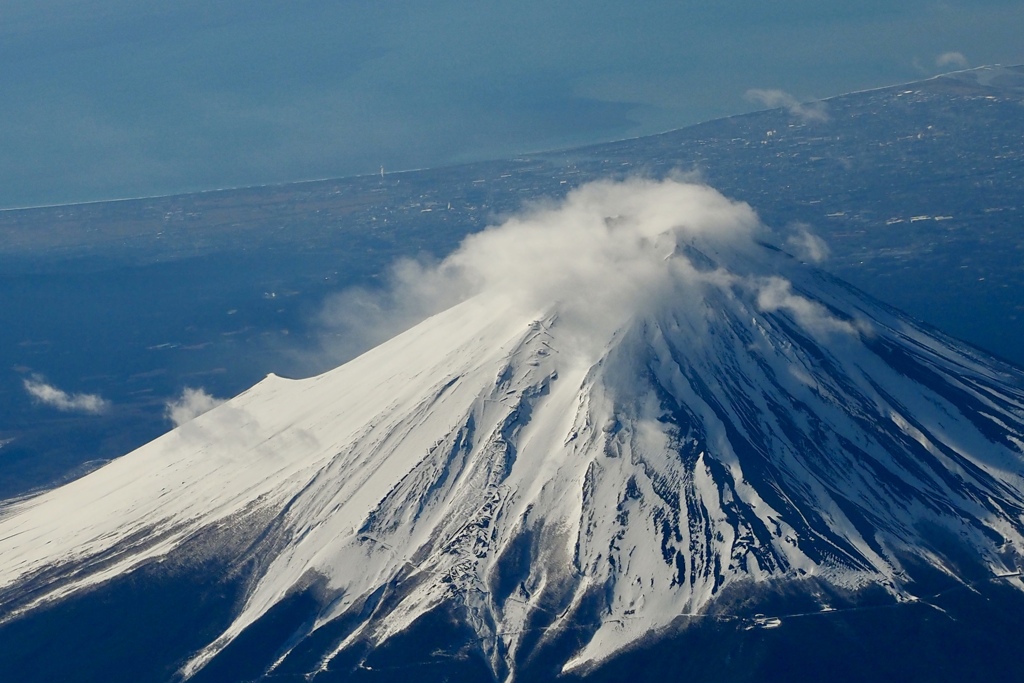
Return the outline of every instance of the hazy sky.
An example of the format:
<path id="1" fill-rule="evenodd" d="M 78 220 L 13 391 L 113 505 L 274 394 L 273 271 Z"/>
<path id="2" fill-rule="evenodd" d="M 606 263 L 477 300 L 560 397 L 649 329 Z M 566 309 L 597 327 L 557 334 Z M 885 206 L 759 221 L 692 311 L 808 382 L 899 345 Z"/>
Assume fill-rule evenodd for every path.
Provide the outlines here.
<path id="1" fill-rule="evenodd" d="M 910 80 L 966 66 L 1024 63 L 1024 4 L 1017 0 L 914 0 L 852 3 L 661 0 L 630 4 L 620 0 L 506 1 L 236 0 L 4 0 L 0 5 L 0 208 L 135 196 L 375 172 L 381 164 L 392 170 L 441 165 L 657 132 L 764 106 L 743 97 L 749 89 L 782 89 L 803 100 Z"/>

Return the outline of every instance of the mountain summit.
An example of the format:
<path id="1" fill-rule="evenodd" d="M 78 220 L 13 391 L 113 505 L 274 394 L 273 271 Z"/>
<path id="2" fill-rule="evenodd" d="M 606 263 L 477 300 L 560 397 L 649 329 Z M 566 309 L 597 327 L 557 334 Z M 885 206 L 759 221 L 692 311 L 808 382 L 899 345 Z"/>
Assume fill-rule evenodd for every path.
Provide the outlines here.
<path id="1" fill-rule="evenodd" d="M 10 622 L 146 567 L 228 554 L 232 567 L 245 567 L 245 587 L 224 629 L 181 664 L 180 675 L 202 679 L 247 638 L 276 623 L 257 674 L 330 679 L 366 666 L 365 656 L 425 624 L 442 623 L 453 636 L 435 648 L 434 657 L 477 657 L 497 680 L 515 680 L 538 661 L 553 661 L 551 671 L 587 673 L 619 652 L 709 616 L 761 627 L 777 625 L 765 605 L 782 591 L 804 595 L 811 611 L 830 611 L 865 599 L 911 603 L 936 575 L 957 583 L 1016 572 L 1024 547 L 1024 373 L 921 326 L 814 268 L 824 246 L 803 230 L 784 241 L 760 224 L 752 210 L 700 185 L 669 180 L 595 183 L 472 237 L 438 267 L 405 266 L 390 297 L 422 310 L 460 301 L 333 371 L 303 381 L 270 377 L 234 399 L 78 481 L 0 508 L 0 606 Z"/>

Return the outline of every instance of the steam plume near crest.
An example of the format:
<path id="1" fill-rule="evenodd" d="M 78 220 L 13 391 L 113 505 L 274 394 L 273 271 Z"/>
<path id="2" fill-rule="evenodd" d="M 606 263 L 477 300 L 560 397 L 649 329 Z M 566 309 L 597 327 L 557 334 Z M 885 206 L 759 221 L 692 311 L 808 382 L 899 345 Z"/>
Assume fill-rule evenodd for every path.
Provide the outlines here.
<path id="1" fill-rule="evenodd" d="M 688 258 L 677 258 L 686 245 L 695 244 L 705 251 L 737 254 L 750 251 L 772 235 L 748 204 L 731 200 L 705 184 L 675 180 L 630 179 L 623 181 L 596 181 L 573 190 L 560 202 L 535 203 L 503 223 L 467 237 L 456 251 L 437 264 L 403 260 L 392 268 L 389 287 L 382 291 L 351 289 L 330 299 L 321 314 L 321 323 L 341 344 L 332 349 L 338 355 L 351 356 L 472 295 L 492 296 L 496 305 L 512 306 L 532 312 L 556 306 L 561 324 L 579 332 L 580 341 L 605 337 L 632 316 L 652 313 L 670 299 L 676 307 L 700 298 L 701 287 L 743 288 L 758 296 L 763 310 L 801 311 L 800 320 L 812 320 L 814 330 L 853 331 L 848 325 L 829 322 L 827 313 L 804 305 L 783 279 L 731 272 L 727 264 L 698 270 Z M 795 251 L 814 251 L 812 260 L 820 260 L 828 252 L 825 243 L 801 225 Z"/>
<path id="2" fill-rule="evenodd" d="M 178 427 L 205 413 L 224 402 L 223 399 L 213 397 L 202 388 L 185 387 L 179 397 L 167 401 L 165 405 L 165 414 L 168 420 L 172 422 L 174 426 Z"/>

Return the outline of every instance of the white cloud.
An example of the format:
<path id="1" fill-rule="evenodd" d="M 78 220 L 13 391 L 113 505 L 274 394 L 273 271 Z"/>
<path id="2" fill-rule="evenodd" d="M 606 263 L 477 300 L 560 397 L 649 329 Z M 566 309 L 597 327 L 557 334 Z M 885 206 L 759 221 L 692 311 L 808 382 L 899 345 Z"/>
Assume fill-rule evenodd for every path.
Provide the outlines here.
<path id="1" fill-rule="evenodd" d="M 108 401 L 95 394 L 70 394 L 46 382 L 39 376 L 23 380 L 23 385 L 27 392 L 38 402 L 64 412 L 79 412 L 89 414 L 99 414 L 104 412 L 111 406 Z"/>
<path id="2" fill-rule="evenodd" d="M 820 101 L 802 103 L 790 94 L 778 89 L 751 89 L 746 92 L 746 99 L 758 102 L 769 108 L 786 108 L 790 114 L 804 122 L 823 122 L 829 119 L 825 103 Z"/>
<path id="3" fill-rule="evenodd" d="M 753 245 L 753 236 L 763 229 L 755 213 L 746 203 L 731 201 L 707 185 L 673 180 L 658 181 L 635 179 L 622 182 L 599 181 L 576 188 L 561 203 L 537 203 L 501 225 L 467 237 L 457 250 L 437 265 L 406 261 L 395 266 L 387 289 L 375 292 L 360 290 L 342 292 L 327 303 L 321 316 L 335 360 L 345 358 L 395 334 L 430 315 L 472 295 L 482 293 L 501 298 L 504 303 L 538 311 L 557 303 L 564 328 L 578 327 L 599 339 L 605 330 L 619 326 L 625 317 L 655 305 L 697 273 L 685 258 L 670 258 L 684 244 L 696 239 L 708 246 L 731 244 Z"/>
<path id="4" fill-rule="evenodd" d="M 456 251 L 438 263 L 403 261 L 392 270 L 388 287 L 379 291 L 353 290 L 336 295 L 321 312 L 330 360 L 337 363 L 398 333 L 430 315 L 472 296 L 488 296 L 493 304 L 530 315 L 544 315 L 556 310 L 563 335 L 572 335 L 571 346 L 584 355 L 600 352 L 612 333 L 635 317 L 657 316 L 666 306 L 687 316 L 696 329 L 712 319 L 707 313 L 725 299 L 745 298 L 762 313 L 783 312 L 817 339 L 871 333 L 858 322 L 838 319 L 824 306 L 794 292 L 791 281 L 770 270 L 780 265 L 759 243 L 775 241 L 749 205 L 730 200 L 706 185 L 672 179 L 660 181 L 633 179 L 621 182 L 599 181 L 572 190 L 563 201 L 535 204 L 501 224 L 467 237 Z M 819 262 L 828 256 L 828 246 L 802 225 L 795 225 L 787 243 L 803 260 Z"/>
<path id="5" fill-rule="evenodd" d="M 166 417 L 177 427 L 212 409 L 225 401 L 214 397 L 201 388 L 192 388 L 186 387 L 178 398 L 170 400 L 166 403 Z"/>
<path id="6" fill-rule="evenodd" d="M 936 58 L 935 63 L 938 68 L 944 69 L 952 67 L 958 69 L 963 69 L 968 67 L 968 61 L 962 53 L 952 51 L 943 53 Z"/>
<path id="7" fill-rule="evenodd" d="M 825 307 L 793 292 L 791 282 L 785 278 L 774 276 L 763 279 L 760 284 L 757 299 L 758 306 L 763 312 L 786 311 L 793 317 L 800 326 L 819 339 L 835 333 L 842 333 L 856 336 L 858 332 L 857 328 L 849 322 L 841 320 L 831 315 Z"/>
<path id="8" fill-rule="evenodd" d="M 796 231 L 787 238 L 786 245 L 793 251 L 794 255 L 803 260 L 815 263 L 826 261 L 830 254 L 830 249 L 824 239 L 811 233 L 808 226 L 801 224 L 797 224 L 793 226 Z"/>

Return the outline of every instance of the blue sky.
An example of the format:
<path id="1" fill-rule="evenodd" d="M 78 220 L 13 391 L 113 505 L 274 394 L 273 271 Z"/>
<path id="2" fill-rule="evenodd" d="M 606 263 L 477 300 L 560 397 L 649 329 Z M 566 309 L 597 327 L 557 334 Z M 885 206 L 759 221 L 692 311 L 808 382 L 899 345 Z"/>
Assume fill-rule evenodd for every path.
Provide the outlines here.
<path id="1" fill-rule="evenodd" d="M 911 80 L 966 65 L 1024 63 L 1024 2 L 1003 0 L 824 3 L 807 0 L 699 2 L 687 0 L 634 3 L 606 0 L 452 2 L 448 0 L 310 0 L 303 2 L 220 0 L 5 0 L 0 6 L 0 208 L 159 194 L 375 172 L 381 164 L 393 170 L 434 166 L 653 133 L 759 107 L 743 95 L 750 89 L 783 89 L 804 100 Z"/>

